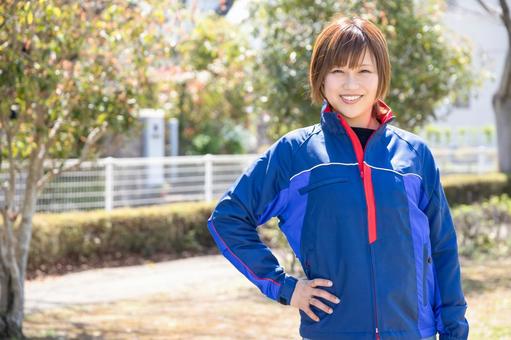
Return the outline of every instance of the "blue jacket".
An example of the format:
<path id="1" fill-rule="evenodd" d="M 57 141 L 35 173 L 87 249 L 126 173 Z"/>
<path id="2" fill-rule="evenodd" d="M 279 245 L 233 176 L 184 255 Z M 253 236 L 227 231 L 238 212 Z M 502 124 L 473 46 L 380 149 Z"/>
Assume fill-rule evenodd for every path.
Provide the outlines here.
<path id="1" fill-rule="evenodd" d="M 440 173 L 429 148 L 418 136 L 388 124 L 395 118 L 389 107 L 380 100 L 379 128 L 372 134 L 363 150 L 357 136 L 344 119 L 327 104 L 323 105 L 320 124 L 295 130 L 283 136 L 246 170 L 220 200 L 208 221 L 208 228 L 224 256 L 268 297 L 288 305 L 298 279 L 286 274 L 269 248 L 259 238 L 255 228 L 277 215 L 279 226 L 300 262 L 308 279 L 323 278 L 333 281 L 333 287 L 320 287 L 340 298 L 339 305 L 320 299 L 334 309 L 332 315 L 310 306 L 321 321 L 315 322 L 301 310 L 300 335 L 312 339 L 420 339 L 440 333 L 440 339 L 467 339 L 469 327 L 464 315 L 467 307 L 462 290 L 455 229 L 440 179 Z"/>

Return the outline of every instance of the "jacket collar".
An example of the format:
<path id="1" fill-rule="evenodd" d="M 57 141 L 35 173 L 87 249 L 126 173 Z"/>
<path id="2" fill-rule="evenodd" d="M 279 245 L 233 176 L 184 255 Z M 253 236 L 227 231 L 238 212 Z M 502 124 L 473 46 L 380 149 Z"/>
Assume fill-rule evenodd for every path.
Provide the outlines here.
<path id="1" fill-rule="evenodd" d="M 331 105 L 325 100 L 322 107 L 321 112 L 321 125 L 323 129 L 329 131 L 333 133 L 346 133 L 346 130 L 344 126 L 348 126 L 342 115 L 335 111 Z M 395 119 L 395 117 L 390 107 L 385 103 L 381 100 L 378 100 L 372 111 L 376 113 L 376 117 L 380 124 L 379 130 L 383 126 Z"/>

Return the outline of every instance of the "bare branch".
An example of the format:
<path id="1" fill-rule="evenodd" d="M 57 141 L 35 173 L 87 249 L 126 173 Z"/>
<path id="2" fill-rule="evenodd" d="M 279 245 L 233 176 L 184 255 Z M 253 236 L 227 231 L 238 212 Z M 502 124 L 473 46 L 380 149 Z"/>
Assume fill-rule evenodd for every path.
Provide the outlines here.
<path id="1" fill-rule="evenodd" d="M 477 0 L 477 1 L 486 12 L 493 16 L 497 17 L 501 17 L 501 13 L 498 9 L 493 7 L 489 5 L 483 0 Z"/>
<path id="2" fill-rule="evenodd" d="M 57 136 L 57 134 L 61 127 L 64 121 L 64 119 L 66 115 L 62 116 L 64 117 L 59 117 L 55 122 L 48 134 L 48 138 L 46 144 L 46 149 L 49 149 L 53 143 Z"/>
<path id="3" fill-rule="evenodd" d="M 8 123 L 8 118 L 3 115 L 0 118 L 4 127 L 4 131 L 7 143 L 8 165 L 9 166 L 8 171 L 9 174 L 7 179 L 3 186 L 3 188 L 5 195 L 4 200 L 5 198 L 3 209 L 9 218 L 16 218 L 17 214 L 15 207 L 16 178 L 16 171 L 17 167 L 16 161 L 13 150 L 13 139 L 14 139 L 12 127 Z"/>
<path id="4" fill-rule="evenodd" d="M 500 16 L 507 30 L 508 34 L 508 36 L 511 36 L 511 20 L 510 15 L 509 8 L 507 4 L 506 0 L 500 0 L 500 4 L 502 9 L 502 12 Z M 511 37 L 509 40 L 511 44 Z M 508 47 L 511 47 L 511 45 L 510 46 Z"/>
<path id="5" fill-rule="evenodd" d="M 97 127 L 91 131 L 87 137 L 79 158 L 77 162 L 72 164 L 65 167 L 65 161 L 62 161 L 58 167 L 54 168 L 46 173 L 38 182 L 37 187 L 40 191 L 50 180 L 64 172 L 74 170 L 80 167 L 80 166 L 90 155 L 92 147 L 96 144 L 99 139 L 104 135 L 108 127 L 108 123 L 104 122 L 101 126 Z"/>

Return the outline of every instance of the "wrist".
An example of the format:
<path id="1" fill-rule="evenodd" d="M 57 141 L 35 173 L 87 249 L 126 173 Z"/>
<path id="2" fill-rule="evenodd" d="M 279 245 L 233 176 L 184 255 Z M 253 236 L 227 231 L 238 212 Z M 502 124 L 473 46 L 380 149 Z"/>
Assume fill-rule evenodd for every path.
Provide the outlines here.
<path id="1" fill-rule="evenodd" d="M 289 305 L 291 301 L 291 298 L 295 289 L 297 281 L 298 280 L 294 277 L 286 274 L 286 275 L 280 288 L 279 293 L 277 299 L 278 302 L 284 305 Z"/>

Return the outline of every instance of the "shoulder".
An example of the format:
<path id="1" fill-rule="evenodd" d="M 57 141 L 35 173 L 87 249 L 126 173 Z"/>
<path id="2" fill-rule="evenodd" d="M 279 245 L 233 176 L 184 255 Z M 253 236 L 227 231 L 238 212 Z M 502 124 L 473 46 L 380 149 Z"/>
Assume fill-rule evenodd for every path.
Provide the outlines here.
<path id="1" fill-rule="evenodd" d="M 420 172 L 423 179 L 427 182 L 434 181 L 437 175 L 437 165 L 432 152 L 430 148 L 426 142 L 423 138 L 411 132 L 389 125 L 389 130 L 398 138 L 403 142 L 408 144 L 411 149 L 412 147 L 420 162 Z"/>
<path id="2" fill-rule="evenodd" d="M 403 143 L 406 143 L 419 157 L 423 158 L 426 152 L 431 152 L 426 142 L 423 138 L 416 134 L 406 130 L 397 127 L 392 125 L 387 126 L 389 132 L 396 138 Z"/>
<path id="3" fill-rule="evenodd" d="M 299 150 L 303 144 L 304 144 L 312 137 L 317 134 L 321 132 L 321 128 L 319 124 L 314 124 L 316 125 L 312 125 L 296 129 L 289 132 L 284 135 L 275 143 L 276 147 L 283 148 L 290 152 L 292 154 Z"/>

